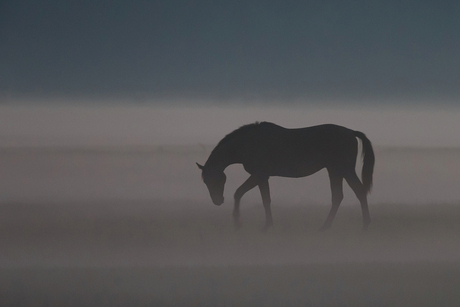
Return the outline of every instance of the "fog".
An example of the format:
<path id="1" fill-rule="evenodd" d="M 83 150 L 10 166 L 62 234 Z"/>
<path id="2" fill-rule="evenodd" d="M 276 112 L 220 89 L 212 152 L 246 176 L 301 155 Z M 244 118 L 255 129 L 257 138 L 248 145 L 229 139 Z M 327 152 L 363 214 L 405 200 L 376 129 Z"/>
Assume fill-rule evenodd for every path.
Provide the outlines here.
<path id="1" fill-rule="evenodd" d="M 459 306 L 459 195 L 460 151 L 459 22 L 460 2 L 408 1 L 306 1 L 298 3 L 274 0 L 228 1 L 62 1 L 2 0 L 0 12 L 0 306 L 254 306 Z M 361 211 L 357 199 L 345 183 L 345 199 L 329 232 L 317 232 L 329 212 L 331 198 L 326 171 L 302 179 L 270 178 L 274 226 L 264 234 L 261 229 L 265 216 L 257 188 L 244 196 L 241 206 L 242 228 L 235 230 L 231 219 L 233 192 L 248 176 L 240 165 L 227 167 L 226 203 L 219 207 L 212 204 L 195 162 L 204 163 L 214 146 L 230 131 L 254 121 L 269 121 L 290 128 L 332 123 L 364 132 L 372 142 L 376 155 L 373 190 L 369 197 L 372 224 L 363 233 Z"/>
<path id="2" fill-rule="evenodd" d="M 331 105 L 321 108 L 294 106 L 281 108 L 275 104 L 266 108 L 253 103 L 248 106 L 220 107 L 204 104 L 194 107 L 130 106 L 126 104 L 90 106 L 83 104 L 40 105 L 0 105 L 0 236 L 1 296 L 10 304 L 27 306 L 39 302 L 93 305 L 98 302 L 103 305 L 183 305 L 256 304 L 276 306 L 283 300 L 289 305 L 306 304 L 335 305 L 343 301 L 356 305 L 367 305 L 375 301 L 391 305 L 403 299 L 410 303 L 430 304 L 458 302 L 460 298 L 451 286 L 458 281 L 460 248 L 457 238 L 460 216 L 458 178 L 460 171 L 459 110 L 454 108 L 339 107 Z M 242 125 L 256 121 L 271 121 L 286 127 L 302 127 L 325 123 L 334 123 L 364 132 L 373 143 L 376 159 L 373 188 L 369 201 L 372 223 L 368 231 L 363 232 L 360 206 L 351 189 L 345 184 L 345 197 L 330 231 L 321 234 L 317 231 L 325 219 L 330 207 L 329 181 L 325 169 L 307 178 L 291 179 L 274 177 L 270 179 L 274 225 L 267 233 L 261 232 L 264 216 L 259 191 L 255 189 L 246 194 L 241 203 L 242 228 L 235 231 L 231 217 L 233 192 L 249 176 L 240 165 L 228 166 L 224 205 L 218 207 L 213 205 L 195 162 L 204 163 L 213 148 L 223 136 Z M 361 294 L 362 281 L 366 281 L 368 291 Z M 434 281 L 440 286 L 435 290 L 429 288 Z M 359 156 L 356 170 L 360 173 L 361 161 Z"/>
<path id="3" fill-rule="evenodd" d="M 454 202 L 460 199 L 455 179 L 460 170 L 460 165 L 457 161 L 460 145 L 457 133 L 460 129 L 459 110 L 455 108 L 438 109 L 430 108 L 369 108 L 354 106 L 347 108 L 333 107 L 317 108 L 296 106 L 283 108 L 276 106 L 267 107 L 255 106 L 226 108 L 209 106 L 193 107 L 165 107 L 129 106 L 125 105 L 114 106 L 24 106 L 0 106 L 0 146 L 3 156 L 2 166 L 4 191 L 0 198 L 7 201 L 30 200 L 71 200 L 130 199 L 198 200 L 206 201 L 208 196 L 194 162 L 204 163 L 213 148 L 222 137 L 242 125 L 259 121 L 270 121 L 289 128 L 309 126 L 326 123 L 334 123 L 364 132 L 373 143 L 377 157 L 375 169 L 375 188 L 370 198 L 375 203 L 433 203 Z M 313 176 L 300 179 L 272 178 L 273 199 L 281 201 L 311 201 L 317 203 L 329 202 L 329 188 L 327 174 L 324 170 Z M 247 176 L 240 164 L 228 167 L 227 199 L 231 199 L 235 189 Z M 352 194 L 344 202 L 354 201 Z M 361 164 L 358 158 L 358 172 Z"/>
<path id="4" fill-rule="evenodd" d="M 458 120 L 460 109 L 441 102 L 423 106 L 414 105 L 409 102 L 402 102 L 399 106 L 389 103 L 376 106 L 372 104 L 349 104 L 332 101 L 320 107 L 320 103 L 283 105 L 283 101 L 272 101 L 267 104 L 239 101 L 228 103 L 223 108 L 218 103 L 211 105 L 198 101 L 186 104 L 179 104 L 169 100 L 170 108 L 167 101 L 153 101 L 147 104 L 132 105 L 127 102 L 121 103 L 99 103 L 92 101 L 86 104 L 79 101 L 68 101 L 55 104 L 35 104 L 27 100 L 0 105 L 0 146 L 5 147 L 52 146 L 116 146 L 201 145 L 213 146 L 228 133 L 243 125 L 257 121 L 270 121 L 289 128 L 301 127 L 327 123 L 333 123 L 365 132 L 376 146 L 419 147 L 460 147 L 460 142 L 457 135 L 460 125 Z"/>

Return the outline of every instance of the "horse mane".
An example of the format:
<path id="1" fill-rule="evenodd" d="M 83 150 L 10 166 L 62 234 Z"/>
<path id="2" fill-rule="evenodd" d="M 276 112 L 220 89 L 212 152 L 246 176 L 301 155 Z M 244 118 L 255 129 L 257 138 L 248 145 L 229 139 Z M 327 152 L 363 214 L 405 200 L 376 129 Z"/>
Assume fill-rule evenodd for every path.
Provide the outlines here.
<path id="1" fill-rule="evenodd" d="M 223 145 L 240 136 L 244 134 L 245 134 L 251 130 L 256 129 L 260 126 L 260 125 L 268 123 L 266 122 L 257 122 L 245 125 L 244 125 L 228 134 L 218 143 L 211 153 L 215 152 L 215 151 Z"/>

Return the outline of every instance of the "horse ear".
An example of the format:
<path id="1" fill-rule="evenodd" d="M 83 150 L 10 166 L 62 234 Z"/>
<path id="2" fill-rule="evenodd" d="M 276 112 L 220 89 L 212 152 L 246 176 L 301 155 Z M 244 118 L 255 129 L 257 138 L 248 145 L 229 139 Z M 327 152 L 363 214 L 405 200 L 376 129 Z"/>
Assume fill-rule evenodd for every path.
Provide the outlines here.
<path id="1" fill-rule="evenodd" d="M 203 170 L 203 166 L 197 163 L 196 163 L 199 169 Z"/>

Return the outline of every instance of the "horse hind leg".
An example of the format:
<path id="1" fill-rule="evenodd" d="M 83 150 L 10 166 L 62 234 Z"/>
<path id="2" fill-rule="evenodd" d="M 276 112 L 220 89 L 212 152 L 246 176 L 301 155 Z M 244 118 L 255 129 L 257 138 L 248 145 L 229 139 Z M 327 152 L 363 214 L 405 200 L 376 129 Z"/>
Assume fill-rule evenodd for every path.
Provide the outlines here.
<path id="1" fill-rule="evenodd" d="M 328 169 L 330 181 L 331 190 L 332 198 L 332 205 L 328 215 L 324 223 L 320 229 L 321 232 L 330 228 L 337 212 L 340 205 L 343 199 L 343 177 L 335 172 Z"/>
<path id="2" fill-rule="evenodd" d="M 370 216 L 367 199 L 367 192 L 364 186 L 359 179 L 355 172 L 353 172 L 346 176 L 345 178 L 347 182 L 348 183 L 360 202 L 362 211 L 363 219 L 363 230 L 367 229 L 371 221 Z"/>
<path id="3" fill-rule="evenodd" d="M 239 219 L 240 215 L 240 210 L 239 212 L 240 205 L 240 201 L 244 194 L 256 186 L 257 186 L 258 182 L 256 177 L 254 176 L 250 176 L 236 191 L 234 195 L 234 201 L 233 218 L 234 224 L 237 229 L 241 226 Z"/>

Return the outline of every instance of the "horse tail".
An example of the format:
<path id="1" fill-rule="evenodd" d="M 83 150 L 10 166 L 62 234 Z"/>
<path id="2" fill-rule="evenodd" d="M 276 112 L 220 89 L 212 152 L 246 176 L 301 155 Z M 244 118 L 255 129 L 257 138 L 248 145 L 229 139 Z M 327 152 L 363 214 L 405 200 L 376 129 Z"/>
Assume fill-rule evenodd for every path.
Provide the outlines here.
<path id="1" fill-rule="evenodd" d="M 363 159 L 362 176 L 362 181 L 367 193 L 371 192 L 373 177 L 373 172 L 375 161 L 375 157 L 372 145 L 370 141 L 364 133 L 358 131 L 354 131 L 354 135 L 359 138 L 362 142 L 362 155 Z"/>

